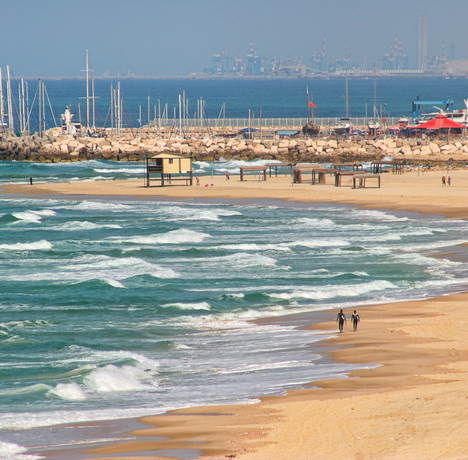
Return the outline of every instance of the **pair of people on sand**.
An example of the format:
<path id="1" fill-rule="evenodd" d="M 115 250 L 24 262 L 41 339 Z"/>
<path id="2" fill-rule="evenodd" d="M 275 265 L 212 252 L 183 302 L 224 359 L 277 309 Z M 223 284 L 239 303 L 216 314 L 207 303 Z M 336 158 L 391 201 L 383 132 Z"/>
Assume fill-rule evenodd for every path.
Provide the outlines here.
<path id="1" fill-rule="evenodd" d="M 345 314 L 343 313 L 343 309 L 341 309 L 337 316 L 336 322 L 338 322 L 339 326 L 339 333 L 343 332 L 344 328 L 344 324 L 348 323 L 347 322 Z M 359 313 L 358 315 L 355 309 L 352 315 L 351 314 L 351 319 L 353 326 L 353 331 L 356 331 L 360 320 Z"/>

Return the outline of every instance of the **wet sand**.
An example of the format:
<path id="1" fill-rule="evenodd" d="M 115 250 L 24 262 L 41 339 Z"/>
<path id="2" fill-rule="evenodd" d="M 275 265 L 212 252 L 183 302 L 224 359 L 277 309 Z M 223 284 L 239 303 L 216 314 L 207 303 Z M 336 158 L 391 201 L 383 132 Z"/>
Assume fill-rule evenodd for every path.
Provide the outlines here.
<path id="1" fill-rule="evenodd" d="M 307 389 L 292 391 L 285 396 L 263 398 L 259 405 L 189 408 L 164 415 L 142 419 L 149 429 L 134 432 L 139 441 L 106 445 L 88 452 L 88 459 L 159 459 L 157 451 L 176 451 L 180 449 L 200 449 L 206 459 L 236 458 L 253 460 L 350 459 L 465 459 L 468 451 L 468 391 L 468 337 L 466 333 L 468 294 L 462 293 L 421 301 L 380 305 L 358 309 L 362 319 L 357 331 L 353 333 L 347 310 L 348 322 L 343 333 L 323 343 L 324 348 L 334 359 L 349 363 L 376 364 L 381 366 L 351 372 L 349 378 L 315 382 Z M 468 170 L 450 171 L 452 186 L 441 186 L 441 178 L 445 171 L 419 173 L 415 171 L 401 175 L 382 174 L 382 188 L 354 189 L 329 185 L 291 184 L 290 177 L 269 178 L 264 182 L 253 176 L 243 183 L 233 176 L 229 182 L 223 177 L 201 177 L 201 187 L 143 187 L 143 180 L 1 186 L 5 193 L 81 197 L 85 196 L 188 199 L 241 200 L 275 199 L 298 202 L 345 203 L 362 207 L 437 214 L 453 218 L 468 218 Z M 335 312 L 330 312 L 327 322 L 311 325 L 313 329 L 336 330 Z M 165 436 L 164 440 L 153 441 L 155 436 Z M 203 187 L 207 183 L 213 183 L 213 187 Z"/>

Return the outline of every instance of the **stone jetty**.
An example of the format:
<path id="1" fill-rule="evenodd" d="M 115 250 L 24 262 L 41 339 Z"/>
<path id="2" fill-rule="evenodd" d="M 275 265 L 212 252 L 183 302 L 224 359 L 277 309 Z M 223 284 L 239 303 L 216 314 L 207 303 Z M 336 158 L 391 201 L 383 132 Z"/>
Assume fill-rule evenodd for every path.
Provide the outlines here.
<path id="1" fill-rule="evenodd" d="M 454 160 L 468 163 L 468 139 L 441 140 L 388 138 L 366 139 L 361 137 L 341 138 L 334 136 L 278 138 L 271 136 L 264 138 L 244 139 L 240 137 L 227 138 L 220 135 L 200 138 L 194 137 L 185 139 L 173 137 L 169 137 L 167 133 L 160 136 L 152 132 L 135 135 L 125 129 L 118 138 L 110 131 L 99 137 L 74 137 L 61 135 L 60 129 L 53 128 L 39 136 L 38 134 L 18 136 L 6 133 L 0 135 L 0 160 L 47 162 L 71 162 L 98 159 L 117 161 L 143 161 L 144 157 L 162 152 L 170 152 L 188 155 L 199 161 L 212 161 L 221 158 L 247 160 L 262 159 L 286 162 L 330 162 L 369 161 L 391 155 L 396 159 L 406 160 L 410 163 L 427 161 L 432 162 Z"/>

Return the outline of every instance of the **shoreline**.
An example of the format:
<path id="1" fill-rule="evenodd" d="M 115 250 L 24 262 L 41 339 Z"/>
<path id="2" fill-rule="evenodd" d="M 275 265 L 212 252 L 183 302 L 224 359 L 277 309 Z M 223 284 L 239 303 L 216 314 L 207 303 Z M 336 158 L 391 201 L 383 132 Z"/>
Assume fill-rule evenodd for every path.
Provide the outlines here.
<path id="1" fill-rule="evenodd" d="M 420 458 L 454 459 L 465 458 L 468 442 L 463 439 L 466 427 L 464 413 L 468 407 L 468 398 L 464 396 L 468 373 L 468 341 L 463 334 L 468 292 L 426 300 L 367 306 L 359 311 L 362 321 L 356 333 L 351 332 L 350 322 L 346 327 L 347 332 L 322 343 L 334 360 L 347 363 L 380 364 L 377 368 L 352 371 L 348 378 L 313 382 L 313 388 L 289 391 L 287 395 L 262 398 L 259 404 L 243 406 L 218 406 L 187 408 L 159 416 L 141 418 L 142 423 L 159 427 L 133 432 L 141 441 L 106 446 L 88 451 L 86 459 L 165 458 L 149 456 L 151 450 L 201 449 L 206 459 L 225 458 L 232 455 L 250 460 L 283 458 L 306 459 L 397 459 Z M 289 178 L 272 178 L 263 183 L 252 179 L 241 183 L 232 176 L 228 183 L 223 177 L 202 176 L 202 182 L 211 181 L 215 187 L 173 187 L 144 189 L 140 180 L 87 183 L 38 184 L 33 186 L 1 186 L 3 196 L 9 193 L 37 196 L 94 197 L 98 199 L 128 195 L 135 199 L 162 198 L 179 199 L 236 200 L 280 199 L 285 202 L 345 204 L 368 209 L 386 209 L 424 214 L 437 214 L 452 218 L 468 219 L 468 171 L 451 171 L 453 186 L 444 188 L 439 184 L 443 173 L 439 171 L 418 176 L 414 173 L 397 176 L 383 174 L 382 189 L 353 189 L 325 185 L 291 184 Z M 337 329 L 334 320 L 335 312 L 323 312 L 332 320 L 310 326 L 318 330 Z M 145 442 L 145 436 L 168 436 L 165 441 Z"/>
<path id="2" fill-rule="evenodd" d="M 290 176 L 268 177 L 267 181 L 258 181 L 258 176 L 250 175 L 242 182 L 233 174 L 228 182 L 224 176 L 200 176 L 201 186 L 186 186 L 144 187 L 143 178 L 139 179 L 75 182 L 36 183 L 34 185 L 0 184 L 0 196 L 14 194 L 35 196 L 50 195 L 82 198 L 129 197 L 136 199 L 146 199 L 151 198 L 176 200 L 180 198 L 187 200 L 207 199 L 211 202 L 222 199 L 227 200 L 244 200 L 273 199 L 285 202 L 333 204 L 344 204 L 369 209 L 376 209 L 442 215 L 449 218 L 468 219 L 468 170 L 451 170 L 452 186 L 442 186 L 440 181 L 445 171 L 409 172 L 399 175 L 388 173 L 382 175 L 382 188 L 369 188 L 352 189 L 348 186 L 334 187 L 331 177 L 327 179 L 329 183 L 311 186 L 310 183 L 292 184 Z M 214 186 L 206 187 L 207 183 Z"/>

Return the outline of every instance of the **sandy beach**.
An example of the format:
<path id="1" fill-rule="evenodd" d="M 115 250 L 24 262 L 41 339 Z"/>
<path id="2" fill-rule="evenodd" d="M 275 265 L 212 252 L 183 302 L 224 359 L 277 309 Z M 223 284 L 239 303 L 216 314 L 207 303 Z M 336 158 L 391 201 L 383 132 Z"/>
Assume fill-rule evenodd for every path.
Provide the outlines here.
<path id="1" fill-rule="evenodd" d="M 348 319 L 344 333 L 323 343 L 324 349 L 333 359 L 351 363 L 375 364 L 380 366 L 350 373 L 349 378 L 314 382 L 306 389 L 289 392 L 287 396 L 263 398 L 258 405 L 192 408 L 172 412 L 166 415 L 141 419 L 149 428 L 135 432 L 141 441 L 105 446 L 88 452 L 88 459 L 155 459 L 170 458 L 151 455 L 151 450 L 200 449 L 205 459 L 237 458 L 250 460 L 355 459 L 465 459 L 468 451 L 468 442 L 465 437 L 468 426 L 468 395 L 465 390 L 468 380 L 468 339 L 464 331 L 468 321 L 466 316 L 467 292 L 423 301 L 386 304 L 358 309 L 362 320 L 356 332 L 351 331 L 350 311 L 344 311 Z M 239 200 L 246 204 L 262 198 L 296 202 L 343 203 L 361 207 L 440 215 L 450 218 L 468 219 L 468 170 L 450 170 L 451 186 L 443 186 L 441 180 L 444 170 L 425 172 L 414 170 L 403 175 L 383 174 L 381 188 L 352 189 L 348 186 L 334 187 L 330 178 L 327 185 L 292 184 L 290 176 L 269 177 L 265 183 L 253 175 L 242 183 L 235 175 L 228 181 L 223 177 L 201 176 L 201 186 L 144 187 L 142 180 L 88 182 L 1 186 L 3 194 L 27 194 L 32 196 L 103 197 L 167 198 L 190 200 Z M 325 322 L 309 326 L 321 330 L 338 330 L 335 321 L 336 312 L 330 312 Z M 145 441 L 146 436 L 166 436 L 162 441 Z"/>

